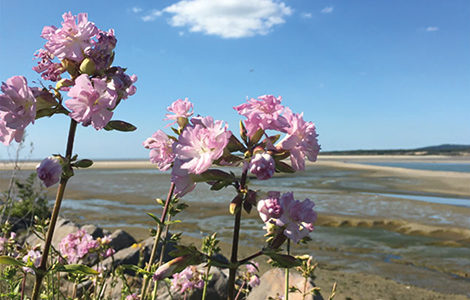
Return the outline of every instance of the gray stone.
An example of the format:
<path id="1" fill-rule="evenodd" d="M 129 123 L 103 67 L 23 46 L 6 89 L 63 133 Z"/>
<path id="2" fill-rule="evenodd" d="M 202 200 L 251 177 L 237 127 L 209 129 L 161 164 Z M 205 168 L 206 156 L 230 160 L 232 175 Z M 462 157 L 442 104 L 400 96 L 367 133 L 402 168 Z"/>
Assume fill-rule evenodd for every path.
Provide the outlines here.
<path id="1" fill-rule="evenodd" d="M 266 300 L 270 297 L 277 299 L 284 296 L 284 279 L 285 273 L 284 269 L 275 268 L 277 269 L 272 269 L 263 274 L 260 279 L 260 285 L 252 289 L 247 298 L 247 300 Z M 294 286 L 303 292 L 303 290 L 305 279 L 298 272 L 291 269 L 289 277 L 289 286 Z M 289 293 L 289 300 L 300 300 L 304 299 L 311 300 L 324 300 L 320 294 L 314 295 L 309 295 L 303 298 L 301 293 L 298 292 L 294 293 Z M 308 279 L 306 291 L 311 290 L 315 285 L 312 279 Z"/>
<path id="2" fill-rule="evenodd" d="M 102 228 L 96 226 L 91 224 L 87 225 L 85 225 L 80 228 L 89 234 L 95 239 L 104 237 L 104 233 Z"/>
<path id="3" fill-rule="evenodd" d="M 111 237 L 110 247 L 114 249 L 116 252 L 122 249 L 132 246 L 136 241 L 132 236 L 123 230 L 119 229 L 112 233 L 110 237 Z"/>

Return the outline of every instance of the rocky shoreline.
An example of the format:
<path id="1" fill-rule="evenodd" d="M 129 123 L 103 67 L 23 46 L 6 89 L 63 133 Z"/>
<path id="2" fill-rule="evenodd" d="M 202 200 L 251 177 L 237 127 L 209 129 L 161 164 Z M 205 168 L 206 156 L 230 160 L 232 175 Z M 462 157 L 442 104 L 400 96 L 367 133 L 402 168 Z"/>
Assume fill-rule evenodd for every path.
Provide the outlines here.
<path id="1" fill-rule="evenodd" d="M 333 283 L 337 283 L 335 299 L 345 300 L 350 299 L 426 299 L 462 300 L 470 298 L 464 295 L 444 294 L 396 282 L 392 280 L 375 275 L 353 272 L 346 272 L 337 270 L 331 265 L 320 264 L 316 269 L 315 278 L 308 281 L 309 288 L 317 286 L 321 292 L 314 297 L 310 296 L 305 298 L 318 300 L 323 299 L 322 295 L 327 299 L 330 294 Z M 154 238 L 150 237 L 138 242 L 128 233 L 120 229 L 110 232 L 94 225 L 85 225 L 81 226 L 63 218 L 59 218 L 52 243 L 57 249 L 61 240 L 70 233 L 75 233 L 80 229 L 84 230 L 95 239 L 109 234 L 112 240 L 110 245 L 114 248 L 115 254 L 99 263 L 106 271 L 121 265 L 136 265 L 148 262 Z M 280 269 L 271 269 L 265 264 L 261 263 L 260 271 L 264 272 L 260 277 L 261 284 L 253 289 L 247 298 L 250 300 L 274 298 L 283 294 L 284 271 Z M 208 299 L 226 299 L 225 286 L 227 282 L 228 272 L 222 269 L 213 267 L 211 270 L 212 278 L 209 284 Z M 120 299 L 123 283 L 119 278 L 116 283 L 108 282 L 103 299 Z M 299 287 L 303 286 L 304 280 L 298 272 L 291 270 L 290 284 Z M 131 272 L 125 275 L 132 288 L 139 288 L 141 281 L 141 277 L 137 276 Z M 41 240 L 32 233 L 21 238 L 31 246 L 41 244 Z M 158 299 L 172 299 L 163 284 L 158 290 Z M 175 249 L 171 243 L 165 249 L 164 262 L 172 258 L 168 253 Z M 197 290 L 185 299 L 200 299 L 202 293 Z M 83 291 L 91 286 L 91 281 L 80 284 L 78 292 Z M 73 289 L 71 282 L 61 285 L 64 291 Z M 303 299 L 299 293 L 291 293 L 289 299 Z M 194 243 L 195 239 L 183 238 L 183 244 Z M 198 267 L 203 269 L 203 264 Z M 178 299 L 173 294 L 173 299 Z M 88 262 L 89 266 L 94 264 Z"/>

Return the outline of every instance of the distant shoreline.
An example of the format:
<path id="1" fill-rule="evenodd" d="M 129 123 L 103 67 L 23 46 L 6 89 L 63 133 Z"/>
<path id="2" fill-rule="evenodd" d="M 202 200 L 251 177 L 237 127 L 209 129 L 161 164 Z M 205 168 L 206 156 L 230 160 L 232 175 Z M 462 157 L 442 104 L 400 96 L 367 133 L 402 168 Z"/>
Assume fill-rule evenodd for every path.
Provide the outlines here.
<path id="1" fill-rule="evenodd" d="M 423 156 L 411 155 L 388 155 L 319 155 L 317 163 L 307 162 L 309 164 L 318 164 L 334 162 L 340 162 L 357 165 L 364 161 L 377 162 L 391 161 L 398 162 L 402 161 L 405 162 L 443 163 L 461 163 L 470 164 L 470 156 L 427 155 Z M 104 159 L 97 159 L 91 168 L 100 169 L 156 169 L 155 165 L 151 164 L 148 159 L 112 159 L 108 160 Z M 24 161 L 19 161 L 18 164 L 21 170 L 34 170 L 41 160 L 26 160 Z M 0 171 L 12 170 L 16 164 L 12 161 L 0 160 Z M 366 166 L 370 168 L 375 166 Z"/>

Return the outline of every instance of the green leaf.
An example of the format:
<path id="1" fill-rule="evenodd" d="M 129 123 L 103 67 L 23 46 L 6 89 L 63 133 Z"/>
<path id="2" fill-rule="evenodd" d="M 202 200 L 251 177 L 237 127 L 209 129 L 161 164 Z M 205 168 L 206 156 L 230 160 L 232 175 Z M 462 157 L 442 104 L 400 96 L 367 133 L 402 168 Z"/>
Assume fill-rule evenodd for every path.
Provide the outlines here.
<path id="1" fill-rule="evenodd" d="M 36 120 L 43 117 L 50 117 L 55 113 L 56 109 L 54 108 L 44 108 L 46 109 L 41 109 L 36 112 L 36 116 L 35 118 Z"/>
<path id="2" fill-rule="evenodd" d="M 77 161 L 72 165 L 78 168 L 87 168 L 93 165 L 93 161 L 88 159 L 85 159 Z"/>
<path id="3" fill-rule="evenodd" d="M 281 171 L 279 172 L 290 173 L 294 173 L 297 171 L 289 165 L 281 161 L 276 161 L 276 170 Z"/>
<path id="4" fill-rule="evenodd" d="M 264 130 L 262 129 L 258 129 L 253 135 L 250 139 L 250 144 L 252 145 L 256 145 L 259 141 L 263 135 L 264 134 Z"/>
<path id="5" fill-rule="evenodd" d="M 158 217 L 151 213 L 147 213 L 159 226 L 163 226 L 164 225 L 160 220 Z"/>
<path id="6" fill-rule="evenodd" d="M 137 128 L 133 125 L 124 121 L 116 120 L 112 120 L 108 122 L 108 124 L 103 128 L 108 131 L 113 130 L 115 130 L 125 132 L 135 131 Z"/>
<path id="7" fill-rule="evenodd" d="M 56 270 L 64 272 L 79 274 L 96 275 L 100 274 L 99 273 L 99 272 L 85 265 L 80 264 L 60 265 L 61 264 L 57 265 Z"/>
<path id="8" fill-rule="evenodd" d="M 232 134 L 227 145 L 229 152 L 234 152 L 238 151 L 245 152 L 246 150 L 246 149 L 242 143 Z"/>
<path id="9" fill-rule="evenodd" d="M 222 181 L 217 181 L 216 183 L 212 184 L 211 188 L 209 189 L 217 191 L 220 190 L 225 187 L 231 184 L 230 182 Z"/>
<path id="10" fill-rule="evenodd" d="M 271 264 L 276 267 L 285 268 L 290 268 L 299 266 L 302 264 L 302 260 L 296 258 L 290 255 L 274 253 L 275 252 L 265 252 L 263 253 L 270 257 L 272 261 Z"/>
<path id="11" fill-rule="evenodd" d="M 166 225 L 170 225 L 174 224 L 181 223 L 181 220 L 174 220 L 170 221 L 165 221 L 164 224 Z"/>
<path id="12" fill-rule="evenodd" d="M 0 264 L 16 266 L 20 266 L 22 267 L 27 265 L 22 261 L 20 261 L 8 256 L 0 256 Z"/>
<path id="13" fill-rule="evenodd" d="M 135 265 L 130 265 L 126 264 L 121 266 L 124 267 L 122 268 L 133 271 L 139 274 L 149 275 L 153 275 L 153 273 L 152 272 L 148 272 L 144 269 L 140 268 L 139 267 Z"/>

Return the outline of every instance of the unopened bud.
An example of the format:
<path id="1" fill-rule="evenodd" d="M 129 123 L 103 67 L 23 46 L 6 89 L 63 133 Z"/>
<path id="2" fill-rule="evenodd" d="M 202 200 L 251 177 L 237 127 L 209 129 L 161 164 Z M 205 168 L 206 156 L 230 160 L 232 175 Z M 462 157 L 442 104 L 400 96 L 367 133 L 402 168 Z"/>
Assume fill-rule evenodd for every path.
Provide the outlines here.
<path id="1" fill-rule="evenodd" d="M 229 208 L 229 213 L 233 215 L 238 212 L 239 209 L 243 199 L 240 195 L 237 195 L 231 202 Z"/>
<path id="2" fill-rule="evenodd" d="M 80 71 L 82 74 L 86 74 L 90 75 L 90 76 L 94 74 L 96 70 L 96 66 L 93 60 L 89 58 L 85 58 L 80 65 Z"/>

